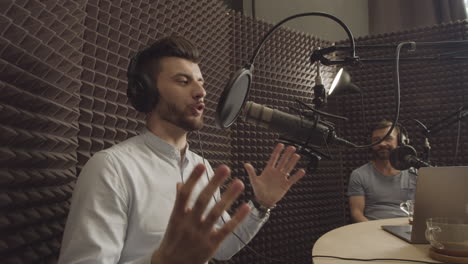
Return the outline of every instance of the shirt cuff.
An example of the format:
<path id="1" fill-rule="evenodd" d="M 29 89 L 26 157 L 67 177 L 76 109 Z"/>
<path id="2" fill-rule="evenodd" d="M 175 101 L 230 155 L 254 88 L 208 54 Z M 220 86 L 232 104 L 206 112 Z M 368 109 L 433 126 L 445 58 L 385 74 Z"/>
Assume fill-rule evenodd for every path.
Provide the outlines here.
<path id="1" fill-rule="evenodd" d="M 256 208 L 251 200 L 250 199 L 248 203 L 247 203 L 251 209 L 251 211 L 250 216 L 251 214 L 253 218 L 259 222 L 266 222 L 268 219 L 270 215 L 270 214 L 269 210 L 267 213 L 263 214 Z"/>

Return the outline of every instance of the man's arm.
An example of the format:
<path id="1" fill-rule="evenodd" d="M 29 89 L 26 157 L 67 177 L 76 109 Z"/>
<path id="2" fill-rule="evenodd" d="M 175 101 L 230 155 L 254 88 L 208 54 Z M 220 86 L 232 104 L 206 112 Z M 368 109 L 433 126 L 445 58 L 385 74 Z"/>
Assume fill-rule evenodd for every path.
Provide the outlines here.
<path id="1" fill-rule="evenodd" d="M 349 203 L 351 216 L 355 223 L 356 222 L 362 222 L 369 221 L 364 215 L 365 201 L 365 197 L 363 196 L 350 196 L 349 199 Z"/>
<path id="2" fill-rule="evenodd" d="M 360 222 L 369 221 L 364 214 L 365 205 L 366 205 L 365 199 L 366 191 L 365 182 L 361 174 L 360 175 L 356 169 L 351 174 L 349 181 L 347 194 L 349 198 L 349 204 L 351 216 L 354 222 Z"/>
<path id="3" fill-rule="evenodd" d="M 97 153 L 87 162 L 82 171 L 74 188 L 72 200 L 60 252 L 59 264 L 92 263 L 113 264 L 119 261 L 127 227 L 127 213 L 128 207 L 127 200 L 127 195 L 120 181 L 110 156 L 105 153 Z"/>

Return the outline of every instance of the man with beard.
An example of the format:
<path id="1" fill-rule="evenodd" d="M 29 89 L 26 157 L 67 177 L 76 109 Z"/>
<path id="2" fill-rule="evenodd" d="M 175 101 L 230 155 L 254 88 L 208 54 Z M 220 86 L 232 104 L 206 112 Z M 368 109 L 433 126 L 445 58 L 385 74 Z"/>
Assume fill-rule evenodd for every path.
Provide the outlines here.
<path id="1" fill-rule="evenodd" d="M 390 152 L 402 143 L 403 133 L 400 126 L 396 126 L 391 134 L 384 140 L 380 143 L 372 147 L 372 160 L 368 163 L 354 170 L 351 174 L 348 187 L 348 191 L 350 211 L 352 219 L 356 222 L 360 222 L 372 220 L 407 216 L 400 208 L 400 203 L 407 200 L 414 199 L 416 180 L 416 175 L 407 170 L 399 171 L 392 167 L 389 160 Z M 371 130 L 371 140 L 373 143 L 378 141 L 386 135 L 392 125 L 392 122 L 384 120 L 377 123 Z"/>
<path id="2" fill-rule="evenodd" d="M 213 171 L 209 163 L 188 148 L 187 134 L 202 128 L 206 92 L 204 88 L 204 80 L 198 65 L 199 53 L 192 43 L 181 37 L 172 36 L 160 40 L 136 55 L 129 65 L 128 77 L 129 85 L 127 93 L 132 104 L 137 110 L 146 113 L 146 129 L 141 134 L 95 154 L 87 163 L 82 170 L 75 187 L 63 239 L 59 263 L 107 263 L 200 264 L 205 263 L 212 257 L 223 260 L 228 259 L 242 248 L 258 231 L 268 218 L 270 210 L 305 173 L 302 169 L 292 172 L 300 158 L 293 147 L 276 146 L 263 171 L 258 176 L 253 166 L 248 163 L 244 165 L 255 195 L 248 204 L 241 204 L 231 218 L 226 212 L 245 187 L 240 180 L 234 179 L 221 197 L 219 187 L 230 175 L 229 167 L 222 165 Z"/>

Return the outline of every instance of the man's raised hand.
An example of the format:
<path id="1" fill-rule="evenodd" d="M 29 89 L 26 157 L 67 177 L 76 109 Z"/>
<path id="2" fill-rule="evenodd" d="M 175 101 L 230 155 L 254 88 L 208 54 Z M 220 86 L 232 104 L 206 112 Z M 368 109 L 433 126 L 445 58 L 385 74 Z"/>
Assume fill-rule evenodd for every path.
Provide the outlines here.
<path id="1" fill-rule="evenodd" d="M 177 183 L 177 189 L 176 200 L 168 225 L 165 235 L 159 247 L 154 253 L 152 259 L 152 264 L 183 264 L 187 263 L 200 264 L 207 262 L 214 254 L 219 247 L 222 241 L 246 218 L 250 211 L 249 205 L 244 204 L 240 206 L 230 220 L 225 223 L 221 228 L 215 230 L 214 225 L 225 210 L 227 210 L 243 191 L 244 187 L 243 183 L 237 179 L 233 181 L 213 208 L 204 217 L 203 214 L 213 196 L 216 191 L 230 175 L 230 170 L 227 166 L 222 165 L 217 168 L 213 177 L 207 186 L 202 190 L 194 204 L 193 208 L 189 208 L 188 204 L 194 187 L 206 169 L 204 165 L 198 164 L 185 184 Z"/>

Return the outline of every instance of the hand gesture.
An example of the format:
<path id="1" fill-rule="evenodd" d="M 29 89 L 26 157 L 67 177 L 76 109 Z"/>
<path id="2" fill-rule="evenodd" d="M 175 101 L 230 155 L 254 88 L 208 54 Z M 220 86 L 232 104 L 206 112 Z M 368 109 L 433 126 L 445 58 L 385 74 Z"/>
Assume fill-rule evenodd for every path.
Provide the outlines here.
<path id="1" fill-rule="evenodd" d="M 298 170 L 292 177 L 290 174 L 295 167 L 300 158 L 294 147 L 290 146 L 284 150 L 284 144 L 277 144 L 266 166 L 260 176 L 257 175 L 253 166 L 249 163 L 243 164 L 249 176 L 254 192 L 256 201 L 266 207 L 273 207 L 286 194 L 290 187 L 305 175 L 305 171 L 302 169 Z"/>
<path id="2" fill-rule="evenodd" d="M 204 173 L 205 169 L 204 165 L 200 164 L 195 167 L 190 177 L 185 184 L 177 183 L 177 192 L 175 204 L 168 225 L 168 227 L 159 248 L 155 251 L 152 257 L 152 264 L 184 264 L 188 263 L 199 264 L 207 262 L 214 254 L 221 243 L 246 217 L 249 213 L 250 209 L 248 205 L 244 204 L 240 206 L 230 220 L 223 225 L 220 229 L 214 229 L 214 225 L 224 211 L 230 207 L 234 201 L 244 189 L 243 183 L 239 180 L 234 180 L 214 207 L 203 218 L 203 214 L 214 193 L 230 174 L 228 166 L 222 165 L 217 168 L 213 177 L 197 198 L 193 208 L 188 207 L 189 198 L 196 183 Z"/>

